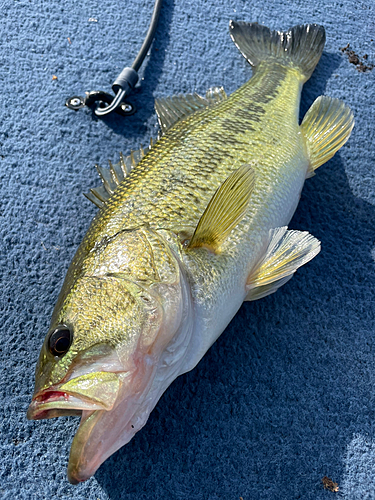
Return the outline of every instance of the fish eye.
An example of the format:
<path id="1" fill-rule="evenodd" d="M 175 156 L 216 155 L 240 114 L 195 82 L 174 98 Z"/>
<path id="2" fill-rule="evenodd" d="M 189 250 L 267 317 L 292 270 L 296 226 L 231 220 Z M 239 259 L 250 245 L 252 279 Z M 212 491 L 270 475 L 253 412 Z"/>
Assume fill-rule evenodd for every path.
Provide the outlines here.
<path id="1" fill-rule="evenodd" d="M 60 325 L 52 331 L 49 337 L 48 342 L 48 346 L 50 353 L 54 356 L 63 356 L 69 349 L 71 345 L 73 337 L 72 331 L 65 325 Z"/>

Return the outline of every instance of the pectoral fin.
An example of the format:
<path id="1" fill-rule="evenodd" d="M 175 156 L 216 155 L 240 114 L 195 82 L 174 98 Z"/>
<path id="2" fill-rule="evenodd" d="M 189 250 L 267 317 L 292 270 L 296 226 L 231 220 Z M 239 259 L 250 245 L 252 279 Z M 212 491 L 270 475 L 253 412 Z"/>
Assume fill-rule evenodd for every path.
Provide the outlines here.
<path id="1" fill-rule="evenodd" d="M 264 256 L 251 272 L 248 278 L 247 283 L 248 294 L 245 300 L 250 301 L 259 299 L 273 293 L 293 276 L 297 269 L 309 261 L 319 253 L 320 249 L 320 242 L 314 237 L 307 232 L 288 230 L 284 227 L 270 231 L 270 240 Z"/>
<path id="2" fill-rule="evenodd" d="M 302 122 L 301 127 L 302 132 L 305 137 L 308 146 L 310 159 L 310 168 L 307 176 L 311 177 L 316 169 L 333 157 L 336 152 L 342 147 L 349 138 L 354 125 L 354 119 L 353 114 L 349 107 L 343 102 L 338 99 L 331 98 L 326 96 L 320 96 L 314 102 L 306 114 Z"/>
<path id="3" fill-rule="evenodd" d="M 198 224 L 192 238 L 189 243 L 188 248 L 192 248 L 205 247 L 214 252 L 219 252 L 221 246 L 232 230 L 240 221 L 244 216 L 249 203 L 255 182 L 255 177 L 253 169 L 248 165 L 244 165 L 231 174 L 216 192 L 209 203 Z"/>

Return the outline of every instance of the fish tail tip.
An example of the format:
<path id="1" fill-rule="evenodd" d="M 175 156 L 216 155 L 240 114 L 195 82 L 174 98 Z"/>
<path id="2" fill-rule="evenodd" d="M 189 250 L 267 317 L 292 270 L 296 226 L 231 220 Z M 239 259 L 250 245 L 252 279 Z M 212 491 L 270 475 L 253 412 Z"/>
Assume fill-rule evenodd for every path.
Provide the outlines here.
<path id="1" fill-rule="evenodd" d="M 305 82 L 309 79 L 321 56 L 325 43 L 326 38 L 325 29 L 322 25 L 314 24 L 297 25 L 285 32 L 273 31 L 269 28 L 255 22 L 251 23 L 231 20 L 229 24 L 230 35 L 236 46 L 252 66 L 255 68 L 262 62 L 266 60 L 293 67 L 299 70 Z"/>

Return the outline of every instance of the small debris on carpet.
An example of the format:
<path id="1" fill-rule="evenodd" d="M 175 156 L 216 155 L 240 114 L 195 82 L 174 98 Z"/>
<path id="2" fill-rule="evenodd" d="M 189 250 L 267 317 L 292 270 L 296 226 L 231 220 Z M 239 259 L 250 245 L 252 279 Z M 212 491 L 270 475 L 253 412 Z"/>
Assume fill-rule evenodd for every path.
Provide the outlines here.
<path id="1" fill-rule="evenodd" d="M 349 43 L 344 47 L 340 48 L 340 51 L 348 56 L 349 63 L 354 64 L 356 67 L 357 71 L 364 73 L 365 72 L 370 71 L 374 68 L 374 64 L 366 64 L 362 61 L 367 61 L 368 57 L 368 54 L 363 55 L 362 58 L 352 50 L 350 48 L 349 49 L 350 45 Z"/>
<path id="2" fill-rule="evenodd" d="M 333 492 L 338 492 L 339 490 L 339 488 L 338 483 L 333 482 L 332 479 L 331 479 L 326 476 L 325 475 L 322 479 L 323 484 L 324 488 L 329 490 Z"/>

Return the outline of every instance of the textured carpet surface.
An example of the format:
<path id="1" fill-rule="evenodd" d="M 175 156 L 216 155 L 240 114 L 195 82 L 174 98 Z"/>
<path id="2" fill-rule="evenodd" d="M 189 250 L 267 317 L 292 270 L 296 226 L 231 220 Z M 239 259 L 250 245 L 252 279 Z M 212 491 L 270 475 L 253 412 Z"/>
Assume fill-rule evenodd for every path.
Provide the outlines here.
<path id="1" fill-rule="evenodd" d="M 0 446 L 0 497 L 6 499 L 151 500 L 268 500 L 375 499 L 375 338 L 374 334 L 375 222 L 375 166 L 374 162 L 375 70 L 361 74 L 339 49 L 349 44 L 360 57 L 368 53 L 366 64 L 375 62 L 375 6 L 372 0 L 251 0 L 165 0 L 153 48 L 143 67 L 141 84 L 130 99 L 140 111 L 130 118 L 112 116 L 100 121 L 87 108 L 76 113 L 63 106 L 67 96 L 94 89 L 107 89 L 123 67 L 131 63 L 147 30 L 153 0 L 76 2 L 71 0 L 9 0 L 0 2 L 1 16 L 0 86 L 2 90 L 0 137 L 1 209 L 0 214 L 1 276 L 0 303 L 2 323 L 0 390 L 1 433 Z M 194 91 L 202 93 L 212 85 L 223 85 L 229 94 L 251 77 L 251 69 L 229 38 L 227 22 L 231 19 L 255 21 L 281 30 L 308 21 L 325 25 L 328 40 L 321 62 L 302 93 L 301 117 L 320 93 L 343 99 L 354 110 L 356 125 L 349 143 L 305 185 L 301 200 L 290 227 L 309 231 L 322 241 L 322 252 L 277 293 L 256 303 L 245 303 L 226 330 L 194 370 L 176 380 L 161 399 L 142 432 L 105 462 L 92 479 L 76 487 L 67 482 L 66 471 L 69 449 L 79 419 L 70 418 L 28 423 L 25 415 L 33 390 L 35 365 L 66 270 L 97 209 L 80 194 L 99 183 L 93 164 L 103 164 L 156 135 L 157 122 L 153 107 L 154 97 Z M 321 480 L 325 475 L 340 485 L 338 494 L 324 489 Z"/>

